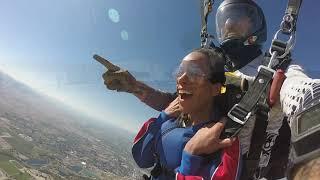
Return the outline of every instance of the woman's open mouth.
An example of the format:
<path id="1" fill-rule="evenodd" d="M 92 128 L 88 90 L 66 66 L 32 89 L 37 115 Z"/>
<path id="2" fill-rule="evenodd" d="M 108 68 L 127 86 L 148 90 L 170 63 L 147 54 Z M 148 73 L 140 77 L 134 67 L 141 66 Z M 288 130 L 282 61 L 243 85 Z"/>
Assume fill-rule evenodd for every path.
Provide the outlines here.
<path id="1" fill-rule="evenodd" d="M 192 93 L 188 91 L 184 90 L 179 90 L 178 93 L 180 97 L 180 99 L 184 100 L 190 98 L 192 95 Z"/>

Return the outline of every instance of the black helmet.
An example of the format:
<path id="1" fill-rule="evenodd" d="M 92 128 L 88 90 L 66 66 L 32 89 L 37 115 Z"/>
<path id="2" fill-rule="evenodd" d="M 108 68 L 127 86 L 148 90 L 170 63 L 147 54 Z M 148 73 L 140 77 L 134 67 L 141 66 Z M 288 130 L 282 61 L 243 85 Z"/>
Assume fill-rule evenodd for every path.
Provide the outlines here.
<path id="1" fill-rule="evenodd" d="M 218 8 L 216 15 L 216 30 L 219 43 L 223 45 L 228 41 L 236 40 L 246 45 L 251 44 L 260 45 L 266 41 L 267 37 L 267 30 L 265 18 L 262 10 L 256 3 L 251 0 L 224 0 Z"/>

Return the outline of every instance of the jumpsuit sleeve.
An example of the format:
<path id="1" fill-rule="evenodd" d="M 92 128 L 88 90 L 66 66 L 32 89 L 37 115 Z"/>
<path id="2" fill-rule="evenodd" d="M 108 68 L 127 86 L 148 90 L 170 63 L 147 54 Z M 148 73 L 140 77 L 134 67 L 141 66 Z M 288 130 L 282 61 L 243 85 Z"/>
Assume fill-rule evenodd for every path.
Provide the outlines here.
<path id="1" fill-rule="evenodd" d="M 158 111 L 162 111 L 163 110 L 176 98 L 176 94 L 174 93 L 163 92 L 159 90 L 153 90 L 155 91 L 151 91 L 149 95 L 141 102 L 143 102 L 152 108 Z"/>
<path id="2" fill-rule="evenodd" d="M 241 159 L 240 144 L 238 138 L 231 147 L 226 148 L 222 150 L 221 154 L 217 154 L 221 157 L 219 158 L 214 157 L 208 164 L 207 159 L 209 157 L 205 157 L 192 155 L 186 152 L 183 152 L 181 164 L 177 171 L 176 180 L 200 180 L 204 179 L 221 180 L 235 180 L 240 178 L 241 172 Z"/>
<path id="3" fill-rule="evenodd" d="M 288 116 L 293 116 L 302 105 L 304 101 L 304 95 L 307 91 L 311 91 L 312 95 L 320 86 L 320 79 L 313 79 L 309 77 L 305 74 L 303 69 L 301 66 L 297 65 L 290 65 L 288 69 L 286 74 L 286 78 L 281 88 L 280 93 L 280 101 L 284 114 Z"/>
<path id="4" fill-rule="evenodd" d="M 158 118 L 152 118 L 145 122 L 138 133 L 134 139 L 134 143 L 132 149 L 132 154 L 135 161 L 139 167 L 144 168 L 148 168 L 153 166 L 155 162 L 155 156 L 154 158 L 155 148 L 154 150 L 155 144 L 155 139 L 158 132 L 160 131 L 162 123 L 171 118 L 164 112 L 161 112 Z"/>
<path id="5" fill-rule="evenodd" d="M 177 97 L 176 93 L 162 92 L 164 91 L 158 90 L 157 90 L 139 81 L 137 83 L 140 89 L 142 89 L 144 93 L 141 95 L 136 95 L 141 101 L 150 107 L 158 111 L 162 111 L 163 110 Z"/>

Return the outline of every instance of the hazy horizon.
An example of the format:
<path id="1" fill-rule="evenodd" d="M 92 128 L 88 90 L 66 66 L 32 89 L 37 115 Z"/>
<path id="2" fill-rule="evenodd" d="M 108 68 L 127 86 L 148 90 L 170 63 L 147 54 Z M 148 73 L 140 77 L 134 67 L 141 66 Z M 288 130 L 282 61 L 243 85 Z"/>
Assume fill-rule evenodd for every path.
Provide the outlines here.
<path id="1" fill-rule="evenodd" d="M 60 0 L 52 1 L 31 0 L 31 1 L 14 0 L 0 2 L 0 19 L 2 23 L 0 30 L 0 69 L 14 78 L 26 84 L 35 90 L 54 98 L 90 116 L 126 129 L 132 132 L 137 132 L 142 123 L 151 117 L 156 117 L 158 112 L 148 107 L 131 94 L 109 91 L 105 87 L 101 76 L 106 69 L 92 59 L 93 54 L 98 54 L 110 60 L 114 63 L 133 73 L 138 79 L 143 81 L 155 88 L 171 92 L 175 91 L 174 79 L 172 73 L 186 53 L 200 45 L 200 24 L 199 5 L 198 1 L 183 1 L 183 8 L 181 8 L 181 1 L 149 1 L 145 0 L 135 1 L 118 1 L 114 0 L 106 1 L 76 0 L 64 1 Z M 297 63 L 303 65 L 307 72 L 312 72 L 318 77 L 320 66 L 317 60 L 318 44 L 320 37 L 314 35 L 314 31 L 320 28 L 320 23 L 313 18 L 317 17 L 316 2 L 304 1 L 300 13 L 297 30 L 297 42 L 293 52 L 293 57 Z M 287 1 L 255 1 L 263 8 L 267 20 L 268 32 L 268 39 L 263 49 L 268 49 L 274 34 L 278 29 L 283 16 Z M 215 34 L 214 19 L 211 14 L 209 28 L 210 34 Z M 215 1 L 215 9 L 221 1 Z"/>

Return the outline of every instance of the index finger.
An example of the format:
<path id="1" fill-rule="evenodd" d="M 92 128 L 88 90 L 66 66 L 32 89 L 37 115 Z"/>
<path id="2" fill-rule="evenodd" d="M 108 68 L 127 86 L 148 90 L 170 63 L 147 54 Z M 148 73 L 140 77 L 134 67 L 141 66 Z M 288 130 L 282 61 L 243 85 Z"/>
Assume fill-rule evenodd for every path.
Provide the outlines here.
<path id="1" fill-rule="evenodd" d="M 117 66 L 113 64 L 106 59 L 96 54 L 93 56 L 94 59 L 103 65 L 109 70 L 112 71 L 116 71 L 120 70 L 120 67 Z"/>

